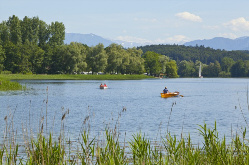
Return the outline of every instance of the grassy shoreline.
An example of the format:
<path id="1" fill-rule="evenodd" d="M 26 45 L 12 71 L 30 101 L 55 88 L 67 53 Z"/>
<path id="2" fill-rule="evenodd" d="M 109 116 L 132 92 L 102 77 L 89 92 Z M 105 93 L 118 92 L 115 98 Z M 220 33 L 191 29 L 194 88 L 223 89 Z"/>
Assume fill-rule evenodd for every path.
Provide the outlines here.
<path id="1" fill-rule="evenodd" d="M 138 80 L 142 79 L 155 78 L 151 76 L 141 75 L 107 75 L 109 74 L 103 75 L 68 75 L 64 74 L 52 75 L 43 75 L 45 74 L 38 75 L 30 74 L 32 75 L 18 74 L 0 74 L 0 79 L 18 80 L 23 79 L 33 79 L 37 80 L 41 79 L 48 80 L 86 80 Z"/>
<path id="2" fill-rule="evenodd" d="M 0 91 L 19 90 L 26 88 L 16 82 L 11 82 L 11 80 L 140 80 L 142 79 L 155 78 L 151 76 L 141 75 L 97 75 L 66 75 L 62 74 L 54 75 L 44 75 L 46 74 L 38 75 L 32 74 L 28 75 L 22 74 L 0 74 Z"/>

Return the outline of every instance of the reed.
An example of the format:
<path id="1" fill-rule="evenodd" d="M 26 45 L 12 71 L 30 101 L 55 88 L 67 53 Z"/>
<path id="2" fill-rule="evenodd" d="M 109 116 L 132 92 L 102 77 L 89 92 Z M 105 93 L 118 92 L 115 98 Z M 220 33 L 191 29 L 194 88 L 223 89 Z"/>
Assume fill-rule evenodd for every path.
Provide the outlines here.
<path id="1" fill-rule="evenodd" d="M 214 123 L 214 127 L 208 127 L 207 124 L 200 125 L 198 130 L 203 139 L 201 145 L 193 145 L 190 133 L 187 137 L 177 136 L 181 138 L 178 140 L 176 135 L 171 135 L 170 130 L 167 129 L 164 136 L 160 137 L 161 141 L 158 143 L 154 143 L 141 133 L 134 133 L 131 139 L 127 143 L 130 145 L 126 145 L 126 142 L 122 143 L 119 138 L 119 119 L 122 113 L 126 113 L 126 108 L 124 108 L 118 113 L 118 117 L 114 125 L 112 130 L 110 126 L 105 128 L 103 139 L 90 136 L 91 125 L 90 124 L 92 116 L 90 112 L 82 122 L 85 126 L 79 134 L 79 140 L 73 142 L 65 137 L 65 132 L 66 118 L 70 117 L 69 109 L 63 110 L 61 116 L 61 130 L 57 136 L 50 132 L 44 131 L 43 124 L 47 128 L 47 122 L 42 115 L 38 130 L 40 130 L 35 138 L 31 130 L 29 135 L 23 132 L 24 138 L 24 145 L 18 145 L 16 141 L 17 137 L 17 133 L 14 129 L 14 124 L 13 120 L 14 112 L 10 111 L 9 115 L 4 117 L 6 127 L 3 136 L 3 141 L 0 145 L 0 165 L 5 164 L 40 164 L 44 165 L 61 164 L 78 164 L 87 165 L 96 164 L 101 165 L 106 164 L 111 165 L 118 164 L 123 165 L 132 164 L 136 165 L 173 164 L 189 165 L 190 164 L 219 164 L 223 165 L 242 164 L 249 164 L 249 150 L 248 139 L 246 139 L 246 127 L 241 134 L 237 134 L 228 142 L 224 136 L 220 139 L 216 122 Z M 49 100 L 47 96 L 46 107 L 46 111 L 48 110 L 47 105 Z M 172 115 L 174 103 L 170 111 Z M 77 151 L 72 145 L 77 145 Z M 24 146 L 24 152 L 19 149 Z M 170 117 L 169 118 L 167 124 L 169 125 Z M 47 112 L 45 116 L 47 119 Z"/>
<path id="2" fill-rule="evenodd" d="M 53 141 L 51 133 L 49 137 L 49 138 L 46 139 L 42 134 L 39 134 L 37 138 L 38 139 L 31 139 L 30 143 L 31 147 L 27 149 L 28 159 L 26 163 L 29 164 L 40 164 L 45 165 L 64 164 L 65 162 L 65 150 L 63 146 L 62 146 L 60 142 Z"/>
<path id="3" fill-rule="evenodd" d="M 22 164 L 93 164 L 132 164 L 136 165 L 145 164 L 220 164 L 247 164 L 249 161 L 249 147 L 245 138 L 246 132 L 243 132 L 242 138 L 238 135 L 228 144 L 225 137 L 219 139 L 216 122 L 214 128 L 208 128 L 206 124 L 200 126 L 199 132 L 203 138 L 203 143 L 202 147 L 197 146 L 192 144 L 190 134 L 186 139 L 182 138 L 178 139 L 169 133 L 164 137 L 162 137 L 162 144 L 154 145 L 140 133 L 134 134 L 132 139 L 128 141 L 129 146 L 125 147 L 120 145 L 121 144 L 118 138 L 112 130 L 105 129 L 105 140 L 104 145 L 99 145 L 99 139 L 93 138 L 91 139 L 87 131 L 82 132 L 79 142 L 80 148 L 76 151 L 70 147 L 71 141 L 67 142 L 65 138 L 57 141 L 53 138 L 51 132 L 47 138 L 40 132 L 36 138 L 30 138 L 26 147 L 26 156 L 20 157 L 23 153 L 20 153 L 19 148 L 20 146 L 10 141 L 3 144 L 0 149 L 0 164 L 18 164 L 18 162 Z M 70 153 L 76 153 L 73 157 Z"/>

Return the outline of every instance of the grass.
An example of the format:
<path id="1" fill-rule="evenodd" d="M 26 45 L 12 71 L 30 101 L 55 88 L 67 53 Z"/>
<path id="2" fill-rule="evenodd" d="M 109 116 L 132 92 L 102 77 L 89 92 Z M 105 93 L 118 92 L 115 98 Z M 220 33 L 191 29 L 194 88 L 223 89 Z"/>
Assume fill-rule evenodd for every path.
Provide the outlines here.
<path id="1" fill-rule="evenodd" d="M 65 74 L 49 75 L 42 75 L 26 74 L 28 75 L 22 74 L 0 74 L 0 79 L 19 80 L 27 79 L 42 80 L 137 80 L 151 78 L 155 78 L 151 76 L 141 75 L 108 75 L 110 74 L 102 75 L 69 75 Z"/>
<path id="2" fill-rule="evenodd" d="M 138 80 L 142 79 L 153 78 L 152 76 L 140 75 L 95 75 L 66 75 L 62 74 L 54 75 L 42 75 L 24 74 L 0 74 L 0 91 L 20 90 L 25 89 L 25 87 L 24 87 L 17 82 L 12 82 L 9 80 L 23 80 L 27 79 L 32 80 Z"/>
<path id="3" fill-rule="evenodd" d="M 26 88 L 24 87 L 18 83 L 16 82 L 12 82 L 8 79 L 4 78 L 0 78 L 0 91 L 4 91 L 17 90 L 21 90 Z"/>

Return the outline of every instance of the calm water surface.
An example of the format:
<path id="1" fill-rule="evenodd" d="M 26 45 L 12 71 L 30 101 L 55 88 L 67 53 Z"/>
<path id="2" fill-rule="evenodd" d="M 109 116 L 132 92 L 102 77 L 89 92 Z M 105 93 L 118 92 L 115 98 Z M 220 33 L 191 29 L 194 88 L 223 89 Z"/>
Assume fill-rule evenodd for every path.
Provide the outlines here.
<path id="1" fill-rule="evenodd" d="M 88 124 L 84 124 L 88 115 L 89 117 L 87 121 L 90 125 L 90 129 L 94 137 L 104 133 L 105 127 L 115 128 L 115 124 L 119 130 L 121 136 L 130 139 L 132 134 L 142 132 L 150 139 L 154 140 L 165 135 L 167 129 L 173 134 L 179 136 L 183 133 L 186 138 L 190 132 L 193 141 L 198 142 L 202 141 L 197 129 L 205 122 L 212 127 L 217 120 L 218 131 L 222 138 L 224 134 L 229 137 L 237 132 L 240 132 L 240 128 L 246 126 L 246 121 L 249 116 L 247 96 L 249 79 L 227 79 L 205 78 L 201 79 L 193 78 L 180 78 L 178 79 L 149 79 L 143 80 L 107 81 L 63 80 L 25 80 L 19 81 L 21 84 L 26 85 L 29 90 L 16 92 L 0 92 L 0 130 L 2 135 L 6 126 L 4 116 L 8 116 L 8 122 L 13 121 L 15 129 L 20 137 L 22 136 L 22 129 L 32 130 L 34 134 L 39 130 L 42 116 L 44 116 L 44 132 L 46 129 L 46 118 L 47 120 L 47 132 L 52 131 L 56 134 L 58 134 L 63 126 L 66 136 L 73 138 L 78 138 L 81 131 Z M 160 97 L 160 93 L 166 85 L 170 91 L 179 91 L 184 97 L 169 98 L 165 99 Z M 99 89 L 100 83 L 106 83 L 109 88 L 104 90 Z M 69 110 L 69 112 L 63 121 L 64 125 L 62 126 L 62 115 Z"/>

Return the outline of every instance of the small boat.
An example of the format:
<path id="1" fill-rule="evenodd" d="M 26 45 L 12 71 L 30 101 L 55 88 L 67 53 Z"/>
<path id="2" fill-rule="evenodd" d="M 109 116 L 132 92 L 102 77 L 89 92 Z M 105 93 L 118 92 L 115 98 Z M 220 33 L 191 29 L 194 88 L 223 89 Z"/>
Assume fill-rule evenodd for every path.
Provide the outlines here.
<path id="1" fill-rule="evenodd" d="M 175 92 L 161 93 L 161 97 L 164 98 L 174 97 L 179 96 L 179 92 L 175 91 Z"/>
<path id="2" fill-rule="evenodd" d="M 108 87 L 106 84 L 102 85 L 101 83 L 100 88 L 101 89 L 107 89 Z"/>

